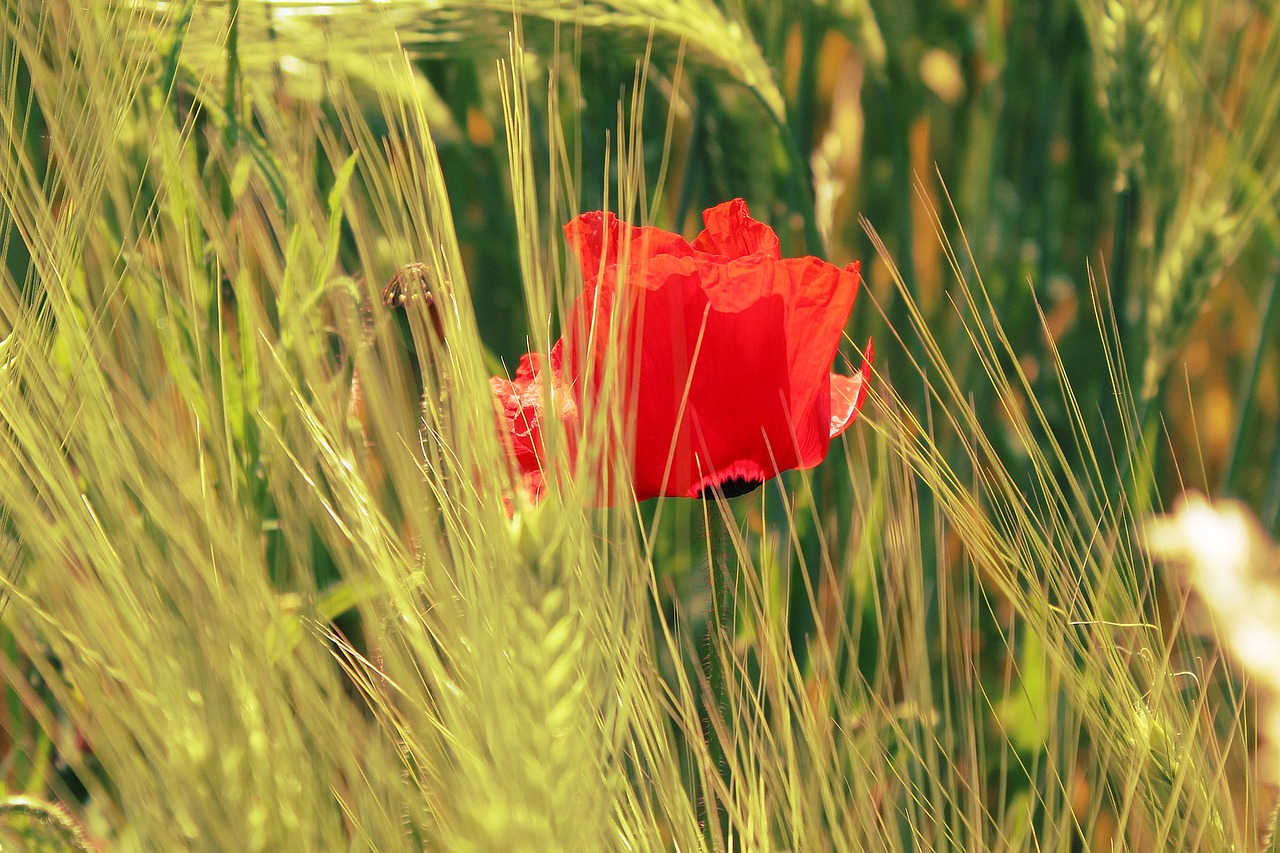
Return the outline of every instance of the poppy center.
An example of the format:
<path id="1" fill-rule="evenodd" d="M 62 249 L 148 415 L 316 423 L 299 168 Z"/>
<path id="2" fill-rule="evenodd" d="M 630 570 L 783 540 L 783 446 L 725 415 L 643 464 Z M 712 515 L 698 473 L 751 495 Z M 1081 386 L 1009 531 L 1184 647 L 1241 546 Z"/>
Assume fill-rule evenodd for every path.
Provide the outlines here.
<path id="1" fill-rule="evenodd" d="M 689 493 L 690 497 L 706 500 L 712 499 L 718 494 L 726 498 L 730 498 L 748 494 L 763 484 L 768 477 L 759 465 L 749 460 L 741 460 L 731 465 L 711 474 L 696 483 Z"/>

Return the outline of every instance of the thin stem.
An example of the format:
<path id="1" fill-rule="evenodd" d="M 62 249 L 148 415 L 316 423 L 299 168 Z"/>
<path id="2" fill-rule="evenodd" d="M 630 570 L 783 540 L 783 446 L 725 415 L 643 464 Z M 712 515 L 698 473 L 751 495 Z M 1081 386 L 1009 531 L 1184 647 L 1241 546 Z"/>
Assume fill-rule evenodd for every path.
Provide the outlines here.
<path id="1" fill-rule="evenodd" d="M 1265 528 L 1274 536 L 1280 533 L 1280 438 L 1274 442 L 1269 468 L 1270 472 L 1269 480 L 1271 484 L 1263 503 L 1262 518 Z"/>
<path id="2" fill-rule="evenodd" d="M 1238 397 L 1243 401 L 1240 408 L 1231 445 L 1231 454 L 1221 486 L 1222 494 L 1229 496 L 1235 494 L 1236 482 L 1244 456 L 1243 451 L 1245 435 L 1256 408 L 1258 382 L 1264 357 L 1268 350 L 1275 326 L 1280 317 L 1280 300 L 1276 299 L 1280 273 L 1278 269 L 1273 273 L 1261 302 L 1259 313 L 1261 317 L 1257 339 L 1249 366 L 1242 380 Z M 1280 267 L 1280 258 L 1276 258 L 1276 266 Z"/>
<path id="3" fill-rule="evenodd" d="M 796 141 L 797 152 L 811 152 L 814 147 L 814 116 L 816 112 L 818 59 L 826 29 L 813 6 L 805 5 L 802 12 L 801 33 L 802 48 L 795 99 L 789 110 L 789 132 Z M 810 165 L 807 157 L 802 164 L 806 179 L 811 187 Z"/>
<path id="4" fill-rule="evenodd" d="M 798 207 L 803 220 L 807 253 L 825 258 L 826 252 L 817 224 L 809 162 L 805 156 L 786 116 L 776 114 L 758 92 L 755 92 L 757 99 L 770 117 L 775 129 L 784 145 L 790 162 L 790 175 L 793 185 L 793 190 L 799 197 L 793 197 L 793 207 Z"/>
<path id="5" fill-rule="evenodd" d="M 224 132 L 228 151 L 234 151 L 238 141 L 240 126 L 240 107 L 241 103 L 240 90 L 239 24 L 240 20 L 239 0 L 231 0 L 228 7 L 227 58 L 223 109 L 227 122 Z"/>
<path id="6" fill-rule="evenodd" d="M 826 251 L 817 224 L 812 184 L 809 164 L 800 149 L 797 141 L 782 117 L 773 116 L 776 127 L 785 145 L 791 164 L 791 174 L 795 189 L 799 196 L 798 205 L 803 219 L 807 252 L 825 259 Z"/>
<path id="7" fill-rule="evenodd" d="M 695 194 L 695 182 L 700 173 L 700 156 L 706 134 L 704 123 L 706 119 L 705 101 L 708 96 L 707 84 L 699 80 L 695 85 L 695 102 L 691 124 L 692 128 L 677 203 L 674 225 L 676 232 L 682 232 Z"/>
<path id="8" fill-rule="evenodd" d="M 1130 317 L 1130 298 L 1129 287 L 1133 242 L 1140 210 L 1138 175 L 1130 168 L 1125 175 L 1122 186 L 1117 195 L 1117 208 L 1113 239 L 1111 264 L 1106 277 L 1112 289 L 1112 303 L 1116 308 L 1121 340 L 1128 342 L 1130 347 L 1135 346 L 1132 332 L 1137 325 Z M 1130 362 L 1140 372 L 1144 360 L 1130 352 Z"/>

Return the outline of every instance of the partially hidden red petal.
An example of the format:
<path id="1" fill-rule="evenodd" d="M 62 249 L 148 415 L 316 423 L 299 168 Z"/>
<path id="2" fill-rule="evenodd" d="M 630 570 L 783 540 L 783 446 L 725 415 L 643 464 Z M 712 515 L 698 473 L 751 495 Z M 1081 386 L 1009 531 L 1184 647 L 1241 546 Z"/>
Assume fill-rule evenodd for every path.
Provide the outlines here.
<path id="1" fill-rule="evenodd" d="M 638 497 L 688 494 L 695 484 L 736 461 L 748 459 L 770 472 L 795 466 L 786 410 L 787 344 L 783 333 L 785 306 L 781 297 L 769 297 L 733 313 L 713 310 L 696 279 L 670 279 L 662 287 L 644 292 L 636 312 L 642 332 L 634 350 L 640 362 L 634 384 L 635 412 L 634 482 Z M 775 442 L 776 466 L 768 444 Z"/>
<path id="2" fill-rule="evenodd" d="M 541 369 L 541 364 L 542 360 L 540 353 L 527 353 L 521 357 L 513 382 L 527 384 L 532 381 Z"/>
<path id="3" fill-rule="evenodd" d="M 831 400 L 830 437 L 834 439 L 848 429 L 856 418 L 865 401 L 874 355 L 873 341 L 869 340 L 864 353 L 864 361 L 859 372 L 851 376 L 831 374 Z"/>
<path id="4" fill-rule="evenodd" d="M 515 378 L 492 377 L 490 383 L 498 409 L 501 436 L 516 473 L 522 478 L 526 487 L 535 498 L 541 497 L 544 489 L 547 463 L 544 441 L 544 434 L 549 416 L 558 419 L 572 445 L 577 426 L 577 405 L 561 375 L 561 346 L 558 342 L 551 352 L 551 399 L 547 400 L 544 391 L 543 360 L 539 354 L 533 353 L 523 356 Z"/>
<path id="5" fill-rule="evenodd" d="M 609 235 L 617 230 L 618 221 L 612 212 L 592 211 L 580 215 L 566 224 L 564 230 L 567 242 L 578 259 L 586 281 L 592 281 L 599 270 Z"/>
<path id="6" fill-rule="evenodd" d="M 535 470 L 540 470 L 541 443 L 540 438 L 540 393 L 536 390 L 530 391 L 527 382 L 509 380 L 502 377 L 493 377 L 489 382 L 499 409 L 499 425 L 505 446 L 518 472 L 522 474 Z"/>

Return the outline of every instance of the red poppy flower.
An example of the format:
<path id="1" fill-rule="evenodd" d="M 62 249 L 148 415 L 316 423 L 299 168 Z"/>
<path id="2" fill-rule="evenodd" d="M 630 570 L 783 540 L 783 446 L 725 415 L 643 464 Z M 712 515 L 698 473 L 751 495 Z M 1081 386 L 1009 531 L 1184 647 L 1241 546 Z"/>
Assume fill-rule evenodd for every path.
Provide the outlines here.
<path id="1" fill-rule="evenodd" d="M 579 409 L 597 400 L 604 376 L 618 376 L 631 434 L 630 482 L 637 501 L 658 496 L 701 497 L 715 489 L 727 495 L 744 494 L 784 470 L 813 467 L 825 458 L 831 440 L 849 427 L 863 404 L 872 354 L 870 343 L 862 370 L 853 376 L 832 375 L 830 368 L 861 280 L 857 263 L 842 269 L 812 257 L 781 260 L 778 239 L 771 228 L 750 218 L 745 202 L 738 198 L 704 212 L 705 230 L 692 242 L 652 227 L 632 227 L 603 212 L 586 213 L 566 225 L 566 236 L 581 265 L 586 287 L 570 310 L 566 334 L 551 352 L 553 411 L 564 423 L 573 450 L 579 425 Z M 493 389 L 502 407 L 504 430 L 514 462 L 535 494 L 543 489 L 542 419 L 546 417 L 540 359 L 526 355 L 514 380 L 494 378 Z"/>
<path id="2" fill-rule="evenodd" d="M 492 391 L 501 407 L 500 424 L 510 457 L 523 478 L 526 488 L 537 498 L 544 492 L 544 450 L 542 423 L 547 414 L 543 399 L 542 372 L 542 357 L 535 352 L 523 356 L 514 378 L 492 377 L 490 381 Z M 578 420 L 576 401 L 563 381 L 562 342 L 557 342 L 549 356 L 555 404 L 554 415 L 559 417 L 572 441 L 576 436 Z"/>

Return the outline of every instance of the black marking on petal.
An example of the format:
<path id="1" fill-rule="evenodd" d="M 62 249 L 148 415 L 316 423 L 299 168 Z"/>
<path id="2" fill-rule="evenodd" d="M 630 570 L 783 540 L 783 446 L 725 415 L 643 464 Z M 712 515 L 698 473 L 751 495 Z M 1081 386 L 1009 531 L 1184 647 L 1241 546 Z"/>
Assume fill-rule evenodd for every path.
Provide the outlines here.
<path id="1" fill-rule="evenodd" d="M 711 500 L 718 494 L 726 498 L 738 497 L 752 492 L 763 484 L 763 479 L 735 475 L 731 475 L 716 483 L 708 483 L 698 490 L 695 497 L 705 500 Z"/>

